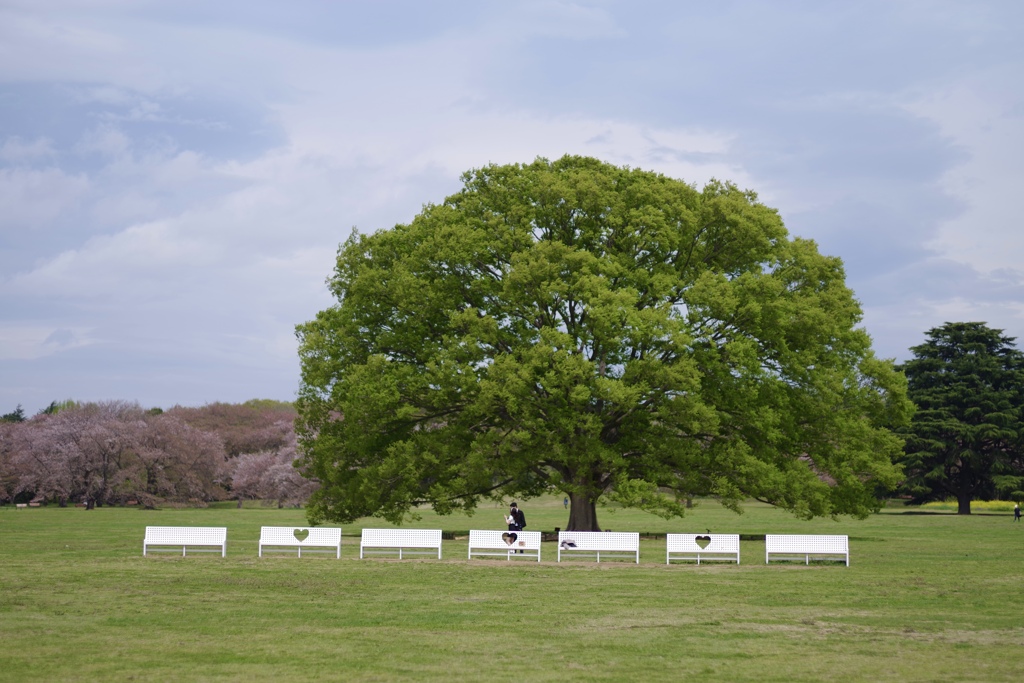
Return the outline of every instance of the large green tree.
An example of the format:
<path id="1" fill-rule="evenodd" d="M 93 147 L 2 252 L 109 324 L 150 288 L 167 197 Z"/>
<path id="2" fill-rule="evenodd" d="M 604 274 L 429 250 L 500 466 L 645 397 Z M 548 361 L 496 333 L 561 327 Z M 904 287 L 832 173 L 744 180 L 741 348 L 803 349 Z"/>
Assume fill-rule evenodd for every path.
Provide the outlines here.
<path id="1" fill-rule="evenodd" d="M 416 505 L 429 503 L 440 513 L 473 508 L 482 500 L 562 491 L 572 500 L 567 529 L 598 530 L 596 503 L 602 498 L 667 516 L 682 515 L 686 496 L 716 496 L 730 507 L 751 496 L 805 516 L 867 513 L 876 507 L 875 487 L 896 484 L 902 440 L 886 428 L 907 416 L 904 379 L 888 362 L 875 359 L 839 259 L 822 256 L 811 241 L 790 238 L 776 211 L 732 185 L 713 181 L 702 190 L 657 174 L 569 156 L 525 165 L 488 166 L 463 175 L 464 188 L 438 205 L 428 205 L 410 223 L 368 235 L 355 233 L 341 246 L 330 287 L 338 303 L 297 328 L 302 371 L 297 426 L 306 467 L 323 485 L 310 504 L 310 520 L 348 521 L 369 514 L 398 522 Z"/>
<path id="2" fill-rule="evenodd" d="M 970 514 L 972 499 L 991 499 L 1000 493 L 1009 494 L 1024 488 L 1024 465 L 1021 446 L 1024 435 L 1024 355 L 1014 347 L 1012 338 L 979 322 L 951 323 L 929 330 L 926 342 L 911 349 L 915 357 L 901 366 L 909 382 L 909 395 L 918 407 L 908 432 L 903 461 L 907 477 L 902 489 L 912 496 L 910 503 L 919 503 L 953 497 L 958 499 L 958 514 Z"/>

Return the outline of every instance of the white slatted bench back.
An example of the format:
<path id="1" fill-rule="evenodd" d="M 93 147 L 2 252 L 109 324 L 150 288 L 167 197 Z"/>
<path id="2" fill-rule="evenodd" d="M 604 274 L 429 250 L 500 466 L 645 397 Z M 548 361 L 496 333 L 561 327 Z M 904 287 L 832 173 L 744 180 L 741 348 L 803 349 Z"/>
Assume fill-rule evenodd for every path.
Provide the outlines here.
<path id="1" fill-rule="evenodd" d="M 184 557 L 187 553 L 187 549 L 192 548 L 194 552 L 215 552 L 219 550 L 222 556 L 226 556 L 226 547 L 227 527 L 178 527 L 146 526 L 143 548 L 143 554 L 147 556 L 147 551 L 156 552 L 176 552 L 179 547 Z M 161 548 L 153 546 L 172 546 L 172 548 Z"/>
<path id="2" fill-rule="evenodd" d="M 673 559 L 680 560 L 696 560 L 698 565 L 702 561 L 735 561 L 738 565 L 740 561 L 740 539 L 738 534 L 683 534 L 669 533 L 666 537 L 666 563 L 669 564 Z"/>
<path id="3" fill-rule="evenodd" d="M 470 530 L 469 536 L 468 559 L 472 559 L 473 555 L 488 556 L 502 556 L 510 560 L 514 557 L 533 558 L 540 562 L 542 536 L 540 531 L 516 531 L 512 532 L 495 530 Z M 513 533 L 515 537 L 511 545 L 506 540 Z"/>
<path id="4" fill-rule="evenodd" d="M 782 556 L 789 559 L 802 556 L 808 565 L 812 555 L 816 559 L 833 559 L 839 561 L 844 561 L 849 566 L 849 551 L 848 536 L 844 535 L 772 535 L 768 534 L 766 538 L 766 564 L 770 561 L 771 555 Z"/>
<path id="5" fill-rule="evenodd" d="M 594 556 L 599 563 L 602 554 L 616 556 L 627 554 L 635 555 L 635 562 L 639 565 L 639 532 L 602 532 L 560 531 L 558 539 L 558 559 L 559 563 L 563 554 Z M 574 543 L 576 547 L 563 547 L 564 542 Z"/>
<path id="6" fill-rule="evenodd" d="M 432 554 L 436 550 L 438 559 L 441 559 L 442 530 L 402 529 L 362 529 L 360 548 L 360 558 L 364 558 L 364 553 L 398 551 L 400 560 L 404 554 Z M 422 550 L 428 548 L 432 550 Z"/>
<path id="7" fill-rule="evenodd" d="M 261 530 L 258 553 L 261 558 L 264 550 L 268 552 L 290 552 L 295 548 L 298 557 L 302 557 L 302 551 L 322 553 L 329 552 L 334 552 L 339 560 L 341 549 L 341 529 L 326 527 L 269 527 L 263 526 Z"/>

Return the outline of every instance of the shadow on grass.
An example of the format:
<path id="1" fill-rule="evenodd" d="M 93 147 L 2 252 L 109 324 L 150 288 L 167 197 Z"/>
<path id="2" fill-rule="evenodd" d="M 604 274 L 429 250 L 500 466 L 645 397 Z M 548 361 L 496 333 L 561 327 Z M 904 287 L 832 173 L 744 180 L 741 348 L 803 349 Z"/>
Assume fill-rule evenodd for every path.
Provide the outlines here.
<path id="1" fill-rule="evenodd" d="M 926 515 L 937 516 L 958 516 L 958 513 L 951 511 L 918 511 L 905 511 L 896 514 L 905 515 L 915 515 L 922 516 Z M 974 512 L 968 515 L 962 515 L 965 517 L 979 517 L 983 516 L 994 517 L 1012 517 L 1011 513 L 1001 512 Z"/>

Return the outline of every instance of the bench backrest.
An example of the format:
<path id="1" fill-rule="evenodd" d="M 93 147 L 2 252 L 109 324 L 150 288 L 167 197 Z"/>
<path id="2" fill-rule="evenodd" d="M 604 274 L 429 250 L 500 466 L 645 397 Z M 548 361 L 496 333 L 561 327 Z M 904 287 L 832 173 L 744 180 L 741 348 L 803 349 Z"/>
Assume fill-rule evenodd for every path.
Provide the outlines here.
<path id="1" fill-rule="evenodd" d="M 265 527 L 261 527 L 260 545 L 267 545 L 337 547 L 341 542 L 341 529 L 326 527 Z"/>
<path id="2" fill-rule="evenodd" d="M 766 553 L 826 554 L 848 554 L 848 536 L 844 535 L 772 535 L 768 534 L 766 538 Z"/>
<path id="3" fill-rule="evenodd" d="M 496 549 L 500 550 L 511 549 L 540 550 L 542 539 L 541 531 L 513 531 L 515 532 L 493 530 L 469 530 L 469 548 Z M 511 535 L 516 536 L 512 540 Z"/>
<path id="4" fill-rule="evenodd" d="M 226 544 L 227 527 L 180 527 L 146 526 L 144 545 L 211 545 L 222 546 Z"/>
<path id="5" fill-rule="evenodd" d="M 684 534 L 668 533 L 667 538 L 667 550 L 671 553 L 738 553 L 740 548 L 740 538 L 738 534 Z"/>
<path id="6" fill-rule="evenodd" d="M 569 541 L 575 544 L 575 548 L 567 548 L 571 550 L 634 551 L 639 551 L 639 532 L 596 532 L 574 531 L 560 531 L 558 539 L 561 548 L 563 541 Z"/>
<path id="7" fill-rule="evenodd" d="M 414 529 L 363 529 L 361 537 L 361 547 L 384 548 L 440 548 L 442 539 L 442 530 Z"/>

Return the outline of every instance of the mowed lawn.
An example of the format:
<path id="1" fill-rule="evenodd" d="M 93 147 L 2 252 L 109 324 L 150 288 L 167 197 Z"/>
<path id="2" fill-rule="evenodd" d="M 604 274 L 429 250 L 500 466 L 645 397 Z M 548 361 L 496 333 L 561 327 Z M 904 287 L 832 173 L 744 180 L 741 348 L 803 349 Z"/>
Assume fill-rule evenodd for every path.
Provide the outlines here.
<path id="1" fill-rule="evenodd" d="M 904 508 L 888 508 L 866 520 L 801 520 L 766 506 L 751 503 L 740 516 L 703 501 L 683 520 L 667 521 L 638 512 L 599 510 L 601 525 L 614 531 L 849 534 L 852 566 L 833 563 L 764 565 L 764 542 L 743 541 L 741 564 L 664 564 L 665 540 L 642 540 L 640 564 L 584 560 L 556 563 L 556 543 L 543 544 L 543 562 L 466 559 L 466 540 L 444 541 L 444 559 L 357 559 L 360 528 L 390 526 L 372 519 L 343 527 L 343 557 L 256 556 L 260 526 L 305 526 L 304 511 L 254 507 L 175 510 L 0 508 L 0 681 L 185 681 L 336 680 L 625 681 L 702 679 L 737 681 L 1007 681 L 1020 679 L 1024 645 L 1024 528 L 1008 515 L 917 514 Z M 228 554 L 141 556 L 145 525 L 228 526 Z M 488 506 L 471 518 L 424 516 L 405 526 L 451 530 L 500 527 L 504 507 Z M 553 530 L 568 518 L 559 498 L 522 502 L 531 530 Z"/>

